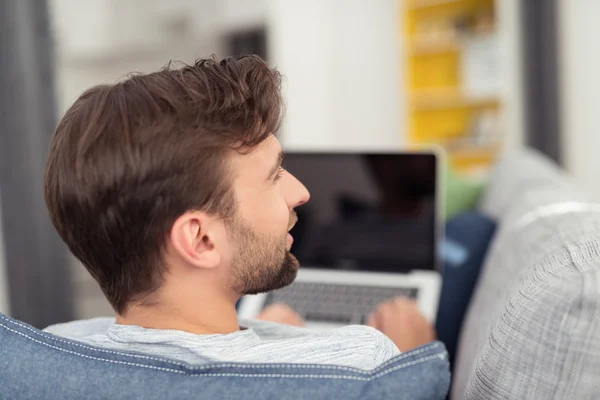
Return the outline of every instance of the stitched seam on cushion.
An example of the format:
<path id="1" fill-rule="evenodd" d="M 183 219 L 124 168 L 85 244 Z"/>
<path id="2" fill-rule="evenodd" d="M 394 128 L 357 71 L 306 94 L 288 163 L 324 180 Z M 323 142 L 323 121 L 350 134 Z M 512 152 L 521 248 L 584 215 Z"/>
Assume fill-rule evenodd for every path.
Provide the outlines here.
<path id="1" fill-rule="evenodd" d="M 48 335 L 46 337 L 54 341 L 63 343 L 65 344 L 83 348 L 89 350 L 98 351 L 110 354 L 121 355 L 136 358 L 158 361 L 166 361 L 156 357 L 125 353 L 121 352 L 113 351 L 100 348 L 96 348 L 88 346 L 72 341 L 63 340 L 55 335 L 45 334 L 41 334 L 37 330 L 26 325 L 10 319 L 0 315 L 0 319 L 8 322 L 30 331 L 39 336 L 43 336 Z M 172 363 L 176 365 L 184 366 L 183 364 Z M 22 335 L 29 338 L 31 337 L 24 335 Z M 7 327 L 8 330 L 13 330 Z M 30 338 L 34 341 L 36 339 Z"/>
<path id="2" fill-rule="evenodd" d="M 19 332 L 6 326 L 2 325 L 2 327 L 25 338 L 53 349 L 84 358 L 118 364 L 134 366 L 140 366 L 146 368 L 164 371 L 185 374 L 185 371 L 180 371 L 173 369 L 153 366 L 135 363 L 115 360 L 111 360 L 85 355 L 81 353 L 76 352 L 55 346 L 49 344 L 33 338 L 28 336 L 21 332 Z"/>
<path id="3" fill-rule="evenodd" d="M 30 337 L 22 333 L 7 327 L 3 326 L 6 329 L 33 341 L 48 347 L 64 352 L 84 358 L 105 362 L 123 365 L 134 366 L 144 368 L 193 376 L 198 377 L 226 377 L 259 378 L 317 379 L 337 379 L 363 381 L 369 381 L 407 367 L 419 364 L 443 356 L 443 353 L 440 353 L 401 364 L 395 367 L 377 374 L 371 377 L 355 377 L 339 375 L 321 375 L 309 374 L 305 375 L 267 374 L 252 374 L 230 373 L 213 373 L 198 375 L 193 375 L 189 374 L 184 371 L 179 371 L 174 369 L 152 366 L 136 363 L 105 359 L 97 357 L 89 356 L 51 345 Z"/>
<path id="4" fill-rule="evenodd" d="M 438 353 L 425 357 L 420 358 L 397 366 L 389 369 L 390 370 L 383 371 L 373 376 L 373 378 L 377 378 L 398 370 L 411 366 L 419 364 L 430 360 L 437 359 L 444 359 L 446 352 L 445 352 Z"/>
<path id="5" fill-rule="evenodd" d="M 266 368 L 290 368 L 309 369 L 314 368 L 355 372 L 365 374 L 372 372 L 367 370 L 356 368 L 340 366 L 334 366 L 314 364 L 289 364 L 285 363 L 279 364 L 258 364 L 254 365 L 242 364 L 223 364 L 219 363 L 203 366 L 197 366 L 193 367 L 164 359 L 148 356 L 132 354 L 92 347 L 77 343 L 70 342 L 56 337 L 50 337 L 50 339 L 70 345 L 72 345 L 93 351 L 98 351 L 121 356 L 145 359 L 168 363 L 193 370 L 203 370 L 221 367 L 229 367 L 255 369 Z M 434 343 L 412 353 L 408 353 L 400 355 L 376 368 L 376 370 L 384 368 L 391 363 L 401 360 L 410 356 L 416 355 L 434 348 L 439 347 L 439 343 Z M 57 347 L 36 339 L 5 326 L 0 325 L 11 331 L 31 340 L 55 349 L 89 358 L 103 360 L 100 358 L 90 356 Z M 28 326 L 12 320 L 0 315 L 0 319 L 21 327 L 39 335 L 40 333 Z M 137 365 L 139 364 L 110 360 L 105 361 Z M 147 366 L 151 368 L 158 368 L 160 367 Z M 172 371 L 181 372 L 176 370 Z"/>
<path id="6" fill-rule="evenodd" d="M 437 354 L 417 359 L 413 361 L 402 364 L 383 372 L 377 374 L 371 377 L 354 377 L 339 375 L 314 375 L 316 374 L 298 375 L 272 374 L 243 374 L 233 373 L 211 374 L 205 374 L 201 376 L 218 377 L 243 377 L 254 378 L 258 377 L 267 378 L 285 378 L 300 379 L 304 378 L 319 379 L 341 379 L 363 381 L 368 381 L 379 378 L 392 372 L 422 363 L 434 359 L 444 356 L 444 353 L 439 353 Z"/>
<path id="7" fill-rule="evenodd" d="M 440 342 L 435 342 L 437 343 L 430 344 L 418 350 L 408 353 L 404 353 L 385 362 L 376 368 L 376 370 L 382 369 L 395 362 L 401 360 L 410 356 L 414 356 L 430 350 L 441 346 Z M 445 351 L 444 354 L 446 353 Z"/>

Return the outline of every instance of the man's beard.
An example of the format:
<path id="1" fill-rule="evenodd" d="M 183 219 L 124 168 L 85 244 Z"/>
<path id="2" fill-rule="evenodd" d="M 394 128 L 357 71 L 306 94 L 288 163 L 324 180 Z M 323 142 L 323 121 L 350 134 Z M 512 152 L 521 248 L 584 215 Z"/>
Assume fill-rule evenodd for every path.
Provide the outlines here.
<path id="1" fill-rule="evenodd" d="M 259 234 L 253 230 L 238 217 L 230 226 L 232 230 L 232 238 L 236 246 L 236 252 L 234 256 L 232 268 L 233 272 L 231 285 L 233 290 L 240 295 L 257 294 L 279 289 L 292 283 L 296 277 L 299 265 L 298 259 L 286 249 L 286 239 L 287 233 L 282 237 L 269 237 Z M 293 213 L 290 217 L 290 225 L 294 224 L 297 218 Z"/>

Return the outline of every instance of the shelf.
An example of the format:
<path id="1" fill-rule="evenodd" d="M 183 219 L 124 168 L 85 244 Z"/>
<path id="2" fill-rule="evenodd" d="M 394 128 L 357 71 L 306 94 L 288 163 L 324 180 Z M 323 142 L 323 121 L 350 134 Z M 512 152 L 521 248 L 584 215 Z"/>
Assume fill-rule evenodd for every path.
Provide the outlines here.
<path id="1" fill-rule="evenodd" d="M 404 56 L 407 67 L 409 83 L 406 90 L 410 140 L 415 143 L 437 143 L 447 151 L 448 159 L 453 166 L 463 171 L 485 171 L 501 153 L 501 128 L 490 125 L 493 120 L 488 116 L 502 113 L 503 99 L 502 92 L 491 74 L 488 78 L 472 66 L 484 65 L 490 56 L 479 49 L 493 51 L 491 39 L 489 46 L 483 39 L 497 37 L 497 20 L 494 11 L 498 0 L 404 0 L 403 4 L 406 30 L 401 33 Z"/>
<path id="2" fill-rule="evenodd" d="M 496 106 L 500 103 L 498 97 L 484 97 L 470 98 L 464 95 L 459 89 L 453 88 L 445 89 L 421 89 L 416 91 L 412 98 L 412 108 L 416 111 L 422 110 L 423 111 L 429 110 L 452 109 L 467 107 L 475 107 Z"/>
<path id="3" fill-rule="evenodd" d="M 459 3 L 463 0 L 414 0 L 409 3 L 409 8 L 414 10 L 444 5 L 458 3 Z"/>
<path id="4" fill-rule="evenodd" d="M 456 52 L 461 51 L 461 46 L 459 41 L 451 35 L 442 35 L 446 37 L 438 38 L 429 38 L 416 36 L 411 42 L 411 54 L 416 56 L 421 55 Z"/>
<path id="5" fill-rule="evenodd" d="M 448 158 L 454 167 L 464 172 L 467 171 L 474 171 L 478 168 L 487 167 L 496 160 L 500 152 L 500 148 L 492 147 L 494 148 L 484 148 L 486 147 L 479 148 L 475 147 L 473 148 L 447 149 Z"/>
<path id="6" fill-rule="evenodd" d="M 447 153 L 453 158 L 468 159 L 487 159 L 495 157 L 499 151 L 499 147 L 466 147 L 462 148 L 452 148 L 446 149 Z"/>

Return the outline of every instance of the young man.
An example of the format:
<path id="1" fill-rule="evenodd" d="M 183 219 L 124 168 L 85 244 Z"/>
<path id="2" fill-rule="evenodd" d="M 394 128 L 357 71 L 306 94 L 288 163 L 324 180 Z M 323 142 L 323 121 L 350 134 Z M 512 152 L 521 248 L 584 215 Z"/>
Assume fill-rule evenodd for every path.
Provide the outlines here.
<path id="1" fill-rule="evenodd" d="M 294 209 L 310 200 L 308 190 L 282 167 L 283 152 L 275 135 L 281 121 L 280 75 L 257 57 L 245 56 L 220 60 L 202 60 L 180 69 L 167 68 L 152 74 L 134 76 L 117 84 L 96 86 L 78 98 L 59 123 L 52 141 L 45 176 L 45 198 L 55 227 L 69 247 L 97 281 L 117 314 L 116 322 L 100 328 L 91 320 L 53 327 L 49 331 L 110 349 L 131 350 L 191 363 L 212 361 L 325 363 L 372 369 L 400 352 L 433 340 L 433 328 L 420 316 L 414 304 L 399 298 L 382 305 L 374 312 L 369 324 L 377 329 L 357 325 L 323 332 L 290 326 L 303 324 L 293 311 L 281 305 L 265 310 L 262 319 L 286 323 L 290 325 L 256 321 L 238 322 L 235 306 L 240 296 L 277 289 L 292 283 L 299 267 L 297 259 L 289 252 L 293 239 L 288 233 L 297 220 Z"/>

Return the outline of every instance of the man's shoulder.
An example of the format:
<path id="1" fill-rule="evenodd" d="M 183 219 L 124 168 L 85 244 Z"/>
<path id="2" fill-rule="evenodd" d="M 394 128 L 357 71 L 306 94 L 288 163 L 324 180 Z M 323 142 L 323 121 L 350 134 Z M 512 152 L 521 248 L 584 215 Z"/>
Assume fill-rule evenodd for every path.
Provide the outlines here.
<path id="1" fill-rule="evenodd" d="M 69 322 L 52 325 L 44 329 L 45 332 L 55 335 L 77 340 L 88 336 L 107 332 L 110 327 L 115 323 L 115 317 L 100 317 L 102 318 L 97 318 L 82 320 L 77 320 Z"/>
<path id="2" fill-rule="evenodd" d="M 371 327 L 363 325 L 350 325 L 332 329 L 311 329 L 304 327 L 299 327 L 259 320 L 241 320 L 240 325 L 247 328 L 253 329 L 260 338 L 267 339 L 306 338 L 321 339 L 333 338 L 340 339 L 355 339 L 355 338 L 379 340 L 389 340 L 386 336 L 379 331 Z"/>
<path id="3" fill-rule="evenodd" d="M 401 353 L 389 338 L 377 330 L 368 326 L 354 325 L 331 329 L 318 330 L 296 327 L 261 321 L 244 321 L 247 327 L 253 329 L 261 339 L 259 346 L 264 350 L 285 349 L 285 354 L 278 353 L 276 357 L 283 357 L 283 361 L 293 360 L 298 363 L 309 363 L 328 364 L 348 366 L 364 369 L 372 369 Z"/>

